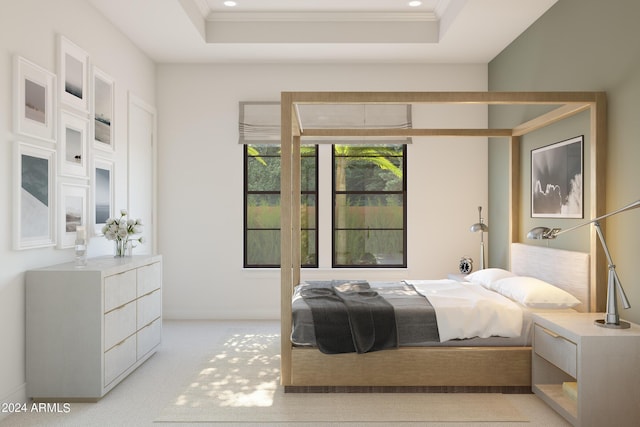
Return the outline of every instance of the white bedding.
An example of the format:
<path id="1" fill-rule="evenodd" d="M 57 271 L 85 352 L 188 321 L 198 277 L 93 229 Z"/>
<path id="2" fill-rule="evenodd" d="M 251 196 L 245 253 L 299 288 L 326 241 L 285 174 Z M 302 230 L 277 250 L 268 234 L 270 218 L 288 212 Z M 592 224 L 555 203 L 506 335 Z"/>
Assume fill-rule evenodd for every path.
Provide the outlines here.
<path id="1" fill-rule="evenodd" d="M 467 283 L 446 279 L 440 280 L 404 280 L 408 284 L 413 285 L 418 292 L 427 297 L 436 312 L 440 341 L 478 337 L 487 338 L 492 336 L 511 337 L 521 336 L 523 323 L 523 311 L 522 306 L 505 297 L 476 284 Z"/>

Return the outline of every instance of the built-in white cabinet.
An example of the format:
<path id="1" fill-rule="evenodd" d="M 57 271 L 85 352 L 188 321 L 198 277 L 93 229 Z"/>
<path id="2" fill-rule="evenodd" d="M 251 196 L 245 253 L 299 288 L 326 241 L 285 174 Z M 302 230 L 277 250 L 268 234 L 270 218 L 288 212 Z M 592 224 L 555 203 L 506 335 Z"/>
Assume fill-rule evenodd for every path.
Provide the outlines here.
<path id="1" fill-rule="evenodd" d="M 593 321 L 605 318 L 603 313 L 545 313 L 533 315 L 534 327 L 532 361 L 532 390 L 574 426 L 589 427 L 615 426 L 620 427 L 634 427 L 639 425 L 640 409 L 638 394 L 640 387 L 640 326 L 632 324 L 630 329 L 612 329 L 596 326 Z"/>
<path id="2" fill-rule="evenodd" d="M 74 262 L 26 271 L 26 356 L 27 396 L 37 400 L 98 400 L 154 353 L 160 344 L 162 332 L 162 256 L 134 256 L 121 258 L 105 257 L 89 259 L 85 267 L 76 267 Z"/>

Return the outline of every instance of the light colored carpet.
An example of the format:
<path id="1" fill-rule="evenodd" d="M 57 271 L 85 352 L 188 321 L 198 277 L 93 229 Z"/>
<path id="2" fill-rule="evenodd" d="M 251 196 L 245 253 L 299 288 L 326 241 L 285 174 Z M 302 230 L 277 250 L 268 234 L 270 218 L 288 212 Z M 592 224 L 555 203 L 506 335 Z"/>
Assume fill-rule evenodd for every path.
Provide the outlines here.
<path id="1" fill-rule="evenodd" d="M 376 393 L 330 393 L 312 394 L 284 393 L 279 383 L 279 335 L 236 330 L 218 344 L 206 361 L 183 391 L 160 413 L 154 422 L 243 422 L 252 423 L 307 422 L 420 422 L 432 421 L 453 422 L 500 422 L 529 421 L 509 401 L 505 395 L 498 394 Z"/>

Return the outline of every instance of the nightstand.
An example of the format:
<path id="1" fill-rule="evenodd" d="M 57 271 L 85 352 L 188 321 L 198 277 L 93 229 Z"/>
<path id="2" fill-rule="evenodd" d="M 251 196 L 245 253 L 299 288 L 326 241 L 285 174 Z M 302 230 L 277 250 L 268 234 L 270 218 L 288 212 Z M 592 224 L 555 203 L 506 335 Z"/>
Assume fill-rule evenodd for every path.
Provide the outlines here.
<path id="1" fill-rule="evenodd" d="M 461 282 L 466 282 L 465 276 L 466 278 L 467 274 L 461 273 L 448 273 L 447 278 L 451 280 L 455 280 Z"/>
<path id="2" fill-rule="evenodd" d="M 594 321 L 605 316 L 601 313 L 546 313 L 533 315 L 532 391 L 574 426 L 614 426 L 618 427 L 637 426 L 640 419 L 640 406 L 637 401 L 640 390 L 640 326 L 632 323 L 630 329 L 621 330 L 604 328 L 594 325 Z M 563 382 L 568 390 L 571 382 L 577 384 L 577 395 L 573 396 L 569 391 L 563 389 Z"/>

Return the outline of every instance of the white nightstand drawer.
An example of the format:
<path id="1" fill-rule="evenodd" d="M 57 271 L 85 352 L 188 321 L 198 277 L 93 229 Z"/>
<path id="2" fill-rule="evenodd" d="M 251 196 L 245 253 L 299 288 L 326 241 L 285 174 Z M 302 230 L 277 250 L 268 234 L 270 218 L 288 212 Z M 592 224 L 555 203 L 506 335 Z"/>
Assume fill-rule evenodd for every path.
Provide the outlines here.
<path id="1" fill-rule="evenodd" d="M 134 364 L 137 360 L 136 351 L 136 336 L 134 335 L 117 345 L 105 353 L 104 358 L 104 383 L 107 385 L 117 378 L 121 374 Z"/>
<path id="2" fill-rule="evenodd" d="M 161 293 L 160 289 L 142 297 L 137 300 L 137 310 L 138 314 L 137 319 L 137 329 L 144 327 L 152 321 L 160 317 L 162 308 Z"/>
<path id="3" fill-rule="evenodd" d="M 104 347 L 106 351 L 129 336 L 134 334 L 136 331 L 136 302 L 131 302 L 131 303 L 111 311 L 105 315 L 104 324 Z"/>
<path id="4" fill-rule="evenodd" d="M 115 308 L 125 304 L 136 298 L 136 270 L 131 270 L 120 274 L 109 276 L 104 279 L 104 311 L 107 312 Z"/>
<path id="5" fill-rule="evenodd" d="M 576 344 L 570 341 L 550 330 L 542 327 L 536 323 L 534 330 L 534 349 L 536 353 L 559 368 L 573 377 L 576 378 L 577 348 Z"/>

